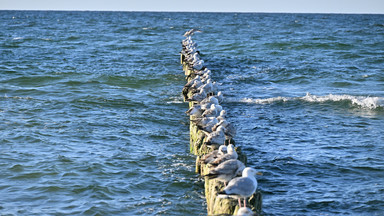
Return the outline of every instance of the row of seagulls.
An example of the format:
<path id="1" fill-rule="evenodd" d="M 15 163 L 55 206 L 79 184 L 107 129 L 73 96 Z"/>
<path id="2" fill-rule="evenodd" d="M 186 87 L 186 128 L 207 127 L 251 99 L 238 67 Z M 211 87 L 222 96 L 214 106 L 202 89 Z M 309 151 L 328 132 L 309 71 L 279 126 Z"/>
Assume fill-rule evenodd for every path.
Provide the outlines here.
<path id="1" fill-rule="evenodd" d="M 197 48 L 197 43 L 192 40 L 192 36 L 197 32 L 202 32 L 197 29 L 192 29 L 184 33 L 185 38 L 182 42 L 183 49 L 181 53 L 184 58 L 184 62 L 187 66 L 190 73 L 187 76 L 188 83 L 184 85 L 182 92 L 185 101 L 192 102 L 189 110 L 185 111 L 187 115 L 192 116 L 191 123 L 197 126 L 199 130 L 203 132 L 205 137 L 202 143 L 213 149 L 219 147 L 218 149 L 204 155 L 200 158 L 199 163 L 208 167 L 210 171 L 204 176 L 209 179 L 215 179 L 224 183 L 224 189 L 219 192 L 219 196 L 230 196 L 238 199 L 240 209 L 237 215 L 245 215 L 253 213 L 246 206 L 246 199 L 255 193 L 257 186 L 257 181 L 255 177 L 256 170 L 250 167 L 245 167 L 244 163 L 239 160 L 235 147 L 230 141 L 236 134 L 236 127 L 226 120 L 226 112 L 220 104 L 224 101 L 223 93 L 219 90 L 219 84 L 213 81 L 211 77 L 212 73 L 204 64 L 206 63 L 201 58 L 200 53 Z M 241 206 L 241 199 L 243 197 L 244 207 Z"/>

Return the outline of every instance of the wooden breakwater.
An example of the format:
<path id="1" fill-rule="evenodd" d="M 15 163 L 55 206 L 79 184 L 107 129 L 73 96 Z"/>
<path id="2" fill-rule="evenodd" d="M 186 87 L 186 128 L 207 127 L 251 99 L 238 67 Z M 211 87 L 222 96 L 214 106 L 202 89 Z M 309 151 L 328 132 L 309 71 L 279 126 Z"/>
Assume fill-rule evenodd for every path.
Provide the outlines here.
<path id="1" fill-rule="evenodd" d="M 205 194 L 207 206 L 207 211 L 208 215 L 236 215 L 239 208 L 237 199 L 233 198 L 218 196 L 218 194 L 224 187 L 224 183 L 215 179 L 210 179 L 205 176 Z M 182 51 L 180 54 L 180 62 L 182 65 L 186 78 L 187 83 L 194 79 L 198 74 L 202 75 L 202 72 L 205 71 L 204 77 L 208 71 L 211 73 L 204 65 L 204 61 L 200 60 L 200 52 L 198 51 L 196 42 L 192 41 L 193 30 L 191 30 L 185 34 L 186 38 L 182 42 Z M 206 141 L 207 137 L 207 133 L 200 129 L 195 122 L 196 117 L 191 115 L 190 118 L 190 152 L 197 156 L 196 161 L 196 172 L 200 174 L 203 177 L 209 173 L 211 166 L 208 164 L 201 163 L 201 158 L 213 151 L 219 148 L 220 144 L 213 144 L 207 145 Z M 253 213 L 250 215 L 260 215 L 262 206 L 262 197 L 261 193 L 258 189 L 247 201 L 247 207 L 251 209 Z M 189 103 L 189 109 L 200 102 L 197 101 L 190 101 L 189 98 L 192 98 L 196 92 L 184 92 L 183 88 L 184 101 Z M 242 152 L 240 147 L 234 147 L 238 155 L 238 159 L 246 165 L 247 163 L 247 156 Z M 236 146 L 233 137 L 226 137 L 225 144 L 231 143 Z M 205 97 L 214 96 L 218 97 L 218 90 L 211 92 Z"/>

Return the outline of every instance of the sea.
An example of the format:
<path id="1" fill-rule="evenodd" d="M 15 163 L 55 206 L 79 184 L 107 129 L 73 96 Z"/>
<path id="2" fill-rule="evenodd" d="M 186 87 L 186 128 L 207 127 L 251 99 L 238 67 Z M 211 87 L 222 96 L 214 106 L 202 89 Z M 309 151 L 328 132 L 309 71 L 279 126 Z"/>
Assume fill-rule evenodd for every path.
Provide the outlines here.
<path id="1" fill-rule="evenodd" d="M 237 127 L 236 144 L 248 157 L 248 164 L 264 174 L 257 179 L 263 198 L 262 215 L 384 215 L 384 15 L 364 14 L 225 13 L 163 12 L 24 11 L 0 11 L 0 215 L 207 215 L 203 180 L 195 171 L 195 156 L 189 152 L 189 120 L 185 113 L 188 108 L 180 93 L 186 81 L 180 62 L 181 43 L 185 31 L 195 27 L 203 31 L 193 36 L 207 68 L 212 71 L 212 78 L 226 97 L 222 105 L 228 114 L 227 120 Z"/>

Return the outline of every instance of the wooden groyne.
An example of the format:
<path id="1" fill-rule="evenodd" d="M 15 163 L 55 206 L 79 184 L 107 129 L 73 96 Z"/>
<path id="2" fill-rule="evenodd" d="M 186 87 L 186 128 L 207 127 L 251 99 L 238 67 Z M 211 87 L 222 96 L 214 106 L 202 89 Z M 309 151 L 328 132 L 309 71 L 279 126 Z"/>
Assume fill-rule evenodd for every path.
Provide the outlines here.
<path id="1" fill-rule="evenodd" d="M 199 118 L 194 115 L 190 115 L 190 152 L 197 156 L 196 161 L 196 172 L 205 178 L 205 194 L 207 206 L 207 211 L 208 215 L 237 215 L 239 209 L 238 200 L 234 198 L 219 196 L 219 192 L 223 190 L 225 184 L 215 178 L 211 179 L 206 176 L 212 168 L 212 165 L 201 162 L 201 159 L 211 152 L 218 149 L 221 144 L 215 143 L 207 143 L 208 136 L 206 131 L 197 125 L 195 120 Z M 192 35 L 197 31 L 193 29 L 185 33 L 186 38 L 182 42 L 183 49 L 180 54 L 180 60 L 186 77 L 187 85 L 183 88 L 184 101 L 189 103 L 189 108 L 199 105 L 200 101 L 191 99 L 199 92 L 195 90 L 191 90 L 191 82 L 194 83 L 198 75 L 205 78 L 202 84 L 207 84 L 207 79 L 211 79 L 210 75 L 211 71 L 204 66 L 204 61 L 200 57 L 196 42 L 192 41 Z M 262 199 L 261 192 L 258 189 L 252 196 L 247 199 L 247 207 L 253 211 L 248 214 L 243 215 L 261 215 Z M 237 160 L 241 161 L 246 167 L 247 161 L 247 156 L 242 152 L 240 147 L 236 147 L 234 138 L 226 134 L 225 140 L 222 144 L 226 145 L 231 144 L 235 145 L 235 149 L 238 156 Z M 206 93 L 206 98 L 213 96 L 217 98 L 222 97 L 218 90 L 214 86 L 212 91 Z M 203 80 L 203 78 L 198 78 L 199 80 Z"/>

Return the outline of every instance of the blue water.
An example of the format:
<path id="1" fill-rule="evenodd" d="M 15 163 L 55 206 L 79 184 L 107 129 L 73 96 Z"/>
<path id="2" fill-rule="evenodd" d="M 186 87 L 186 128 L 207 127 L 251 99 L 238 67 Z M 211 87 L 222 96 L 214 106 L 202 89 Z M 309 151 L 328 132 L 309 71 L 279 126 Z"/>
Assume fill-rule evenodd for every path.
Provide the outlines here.
<path id="1" fill-rule="evenodd" d="M 234 139 L 248 156 L 248 163 L 264 173 L 258 180 L 263 196 L 263 214 L 268 215 L 383 215 L 384 208 L 384 15 L 272 14 L 196 13 L 0 11 L 0 196 L 0 214 L 5 215 L 206 215 L 203 182 L 194 172 L 194 156 L 189 153 L 188 117 L 184 113 L 188 106 L 182 102 L 181 89 L 185 82 L 179 59 L 182 34 L 192 27 L 202 28 L 203 32 L 194 36 L 207 67 L 212 70 L 214 80 L 219 81 L 227 101 L 223 105 L 229 115 L 228 120 L 236 125 L 239 134 Z"/>

